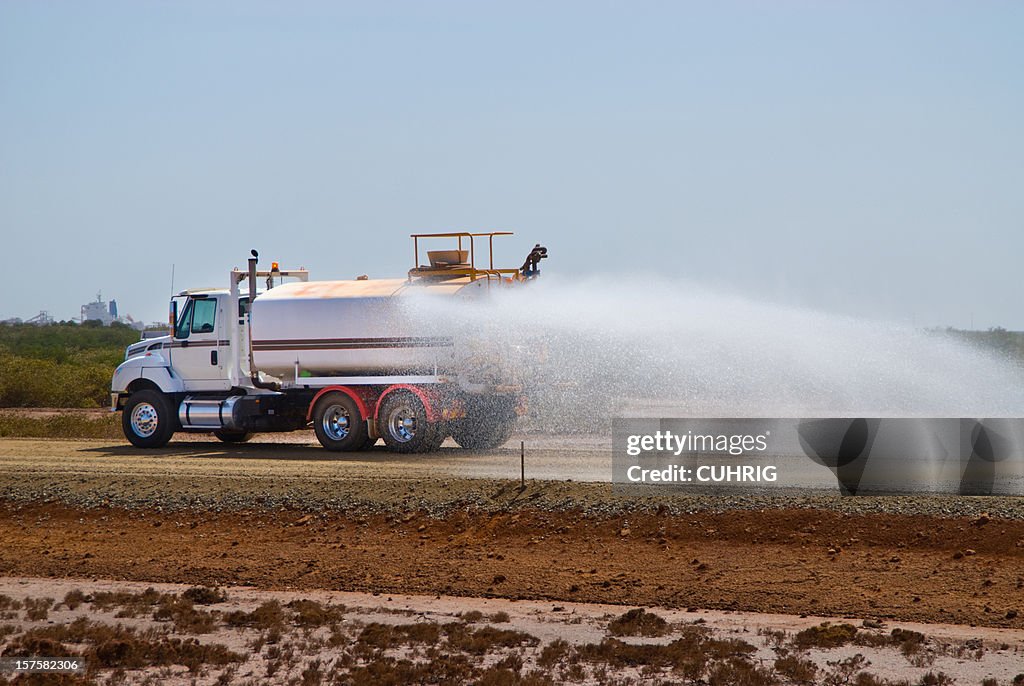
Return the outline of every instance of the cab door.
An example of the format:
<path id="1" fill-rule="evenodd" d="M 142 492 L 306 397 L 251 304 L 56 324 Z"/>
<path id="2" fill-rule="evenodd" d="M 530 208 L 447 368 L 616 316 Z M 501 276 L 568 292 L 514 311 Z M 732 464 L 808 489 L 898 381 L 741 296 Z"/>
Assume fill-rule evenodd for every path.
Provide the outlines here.
<path id="1" fill-rule="evenodd" d="M 171 364 L 173 369 L 181 378 L 187 390 L 225 390 L 231 386 L 226 373 L 228 339 L 224 330 L 225 325 L 224 298 L 210 295 L 191 295 L 188 300 L 175 328 L 174 337 L 171 347 Z"/>

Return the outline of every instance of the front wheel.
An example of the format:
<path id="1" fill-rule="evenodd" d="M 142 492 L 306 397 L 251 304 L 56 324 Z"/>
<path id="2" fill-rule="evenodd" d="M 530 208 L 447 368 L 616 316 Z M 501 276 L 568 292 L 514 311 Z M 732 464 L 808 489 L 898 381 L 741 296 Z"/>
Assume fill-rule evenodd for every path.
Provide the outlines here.
<path id="1" fill-rule="evenodd" d="M 356 451 L 364 449 L 368 439 L 367 426 L 355 400 L 347 394 L 339 392 L 328 392 L 317 401 L 312 414 L 314 431 L 321 445 L 329 451 Z"/>
<path id="2" fill-rule="evenodd" d="M 122 428 L 126 437 L 134 446 L 142 448 L 159 448 L 167 444 L 175 431 L 176 420 L 173 404 L 164 394 L 153 390 L 141 390 L 130 395 L 122 413 Z"/>
<path id="3" fill-rule="evenodd" d="M 378 433 L 390 450 L 402 453 L 412 453 L 429 452 L 437 449 L 443 441 L 446 433 L 442 424 L 428 420 L 425 406 L 418 396 L 408 391 L 397 391 L 387 395 L 378 412 Z"/>

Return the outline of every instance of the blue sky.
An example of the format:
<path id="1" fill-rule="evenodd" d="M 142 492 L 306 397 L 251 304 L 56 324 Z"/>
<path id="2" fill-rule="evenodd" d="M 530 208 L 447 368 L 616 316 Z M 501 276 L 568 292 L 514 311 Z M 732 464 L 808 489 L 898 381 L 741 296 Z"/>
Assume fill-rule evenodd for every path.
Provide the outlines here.
<path id="1" fill-rule="evenodd" d="M 546 271 L 570 278 L 643 269 L 728 291 L 829 311 L 933 325 L 1024 328 L 1021 269 L 1024 242 L 1024 4 L 1011 2 L 509 3 L 92 3 L 8 2 L 0 4 L 0 219 L 8 287 L 0 301 L 0 317 L 33 315 L 41 309 L 69 318 L 100 289 L 138 319 L 163 319 L 173 263 L 178 287 L 221 285 L 253 246 L 269 259 L 310 268 L 316 278 L 401 275 L 411 264 L 411 231 L 514 229 L 504 256 L 517 265 L 535 241 L 549 245 Z"/>

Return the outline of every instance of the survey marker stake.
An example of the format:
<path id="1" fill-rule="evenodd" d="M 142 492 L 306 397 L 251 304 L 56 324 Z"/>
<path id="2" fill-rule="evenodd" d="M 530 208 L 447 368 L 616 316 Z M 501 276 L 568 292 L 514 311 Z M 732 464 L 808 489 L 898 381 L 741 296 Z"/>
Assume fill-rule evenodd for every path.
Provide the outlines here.
<path id="1" fill-rule="evenodd" d="M 521 454 L 520 453 L 521 461 L 521 489 L 525 489 L 525 442 L 521 440 L 520 444 Z"/>

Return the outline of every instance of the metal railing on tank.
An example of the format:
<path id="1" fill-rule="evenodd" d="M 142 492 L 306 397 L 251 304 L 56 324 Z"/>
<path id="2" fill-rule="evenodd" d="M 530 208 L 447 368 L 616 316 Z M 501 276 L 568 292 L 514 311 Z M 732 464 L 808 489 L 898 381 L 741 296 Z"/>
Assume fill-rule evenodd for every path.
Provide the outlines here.
<path id="1" fill-rule="evenodd" d="M 440 279 L 444 280 L 468 276 L 471 282 L 485 277 L 490 283 L 493 279 L 500 283 L 505 279 L 511 281 L 520 279 L 520 270 L 513 268 L 494 268 L 494 236 L 512 236 L 514 232 L 504 231 L 478 233 L 462 232 L 415 234 L 410 235 L 414 242 L 414 267 L 408 273 L 409 280 L 416 278 Z M 456 249 L 426 251 L 429 264 L 421 266 L 419 256 L 419 239 L 456 239 Z M 488 253 L 488 268 L 477 268 L 475 258 L 475 239 L 487 237 Z M 468 250 L 464 248 L 464 241 L 468 241 Z"/>

